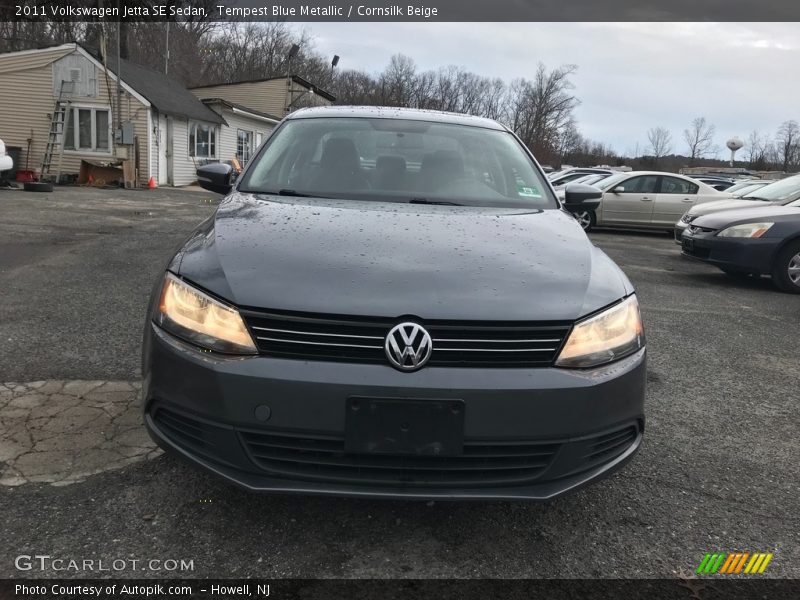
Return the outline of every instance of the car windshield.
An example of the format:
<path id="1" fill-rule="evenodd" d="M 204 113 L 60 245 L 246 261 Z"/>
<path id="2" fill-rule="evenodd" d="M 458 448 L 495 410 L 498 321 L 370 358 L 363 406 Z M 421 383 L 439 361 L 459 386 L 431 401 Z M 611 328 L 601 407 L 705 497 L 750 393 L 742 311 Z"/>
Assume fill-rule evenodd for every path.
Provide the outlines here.
<path id="1" fill-rule="evenodd" d="M 731 192 L 732 187 L 727 191 L 737 198 L 755 199 L 757 198 L 750 198 L 749 196 L 759 189 L 764 186 L 760 184 L 752 185 L 745 186 Z"/>
<path id="2" fill-rule="evenodd" d="M 727 192 L 733 193 L 738 191 L 743 190 L 752 186 L 758 187 L 760 185 L 756 182 L 748 180 L 742 181 L 735 184 L 728 188 Z"/>
<path id="3" fill-rule="evenodd" d="M 288 120 L 270 138 L 240 182 L 238 189 L 243 192 L 375 201 L 496 207 L 557 208 L 557 203 L 543 177 L 516 138 L 507 131 L 447 123 L 400 119 L 324 117 Z"/>
<path id="4" fill-rule="evenodd" d="M 617 184 L 627 178 L 628 174 L 626 173 L 621 173 L 612 175 L 594 184 L 594 187 L 596 187 L 603 191 L 609 189 L 613 186 Z"/>
<path id="5" fill-rule="evenodd" d="M 790 201 L 800 197 L 800 176 L 793 176 L 762 187 L 744 197 L 746 199 L 754 199 L 774 202 L 785 201 Z"/>

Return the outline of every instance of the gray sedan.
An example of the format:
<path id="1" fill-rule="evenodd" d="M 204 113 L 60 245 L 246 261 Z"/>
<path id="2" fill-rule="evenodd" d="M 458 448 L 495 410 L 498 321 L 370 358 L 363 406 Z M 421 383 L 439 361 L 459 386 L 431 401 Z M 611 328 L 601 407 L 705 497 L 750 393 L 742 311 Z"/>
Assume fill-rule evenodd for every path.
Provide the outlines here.
<path id="1" fill-rule="evenodd" d="M 567 210 L 595 209 L 600 193 L 590 186 L 567 186 L 562 206 L 532 155 L 510 130 L 490 120 L 445 113 L 396 109 L 336 107 L 299 110 L 284 119 L 235 182 L 228 164 L 200 167 L 197 178 L 205 188 L 228 194 L 213 217 L 201 225 L 170 260 L 166 271 L 155 284 L 145 329 L 143 363 L 143 409 L 146 426 L 157 443 L 228 480 L 252 490 L 365 497 L 550 499 L 606 476 L 629 461 L 640 446 L 644 430 L 645 338 L 636 296 L 628 277 L 588 238 Z"/>

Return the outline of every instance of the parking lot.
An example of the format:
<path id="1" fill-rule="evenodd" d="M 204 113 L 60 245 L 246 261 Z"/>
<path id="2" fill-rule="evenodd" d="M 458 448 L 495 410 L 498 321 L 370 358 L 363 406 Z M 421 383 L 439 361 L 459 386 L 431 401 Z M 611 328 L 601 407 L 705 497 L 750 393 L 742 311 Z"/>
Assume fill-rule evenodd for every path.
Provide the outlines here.
<path id="1" fill-rule="evenodd" d="M 254 495 L 235 488 L 153 449 L 138 425 L 135 399 L 140 371 L 140 343 L 148 294 L 171 252 L 197 223 L 211 214 L 217 200 L 211 193 L 180 190 L 128 191 L 64 188 L 51 195 L 0 190 L 0 504 L 3 508 L 4 533 L 0 538 L 0 577 L 19 576 L 13 557 L 36 553 L 71 558 L 192 559 L 192 572 L 149 571 L 139 575 L 312 577 L 659 577 L 693 573 L 706 551 L 775 552 L 767 575 L 800 578 L 800 469 L 797 449 L 800 298 L 775 291 L 768 280 L 733 280 L 712 267 L 687 261 L 667 233 L 600 231 L 590 237 L 622 267 L 636 286 L 645 319 L 649 356 L 646 434 L 642 450 L 626 469 L 600 483 L 550 503 L 428 503 Z M 28 576 L 58 576 L 49 571 Z"/>

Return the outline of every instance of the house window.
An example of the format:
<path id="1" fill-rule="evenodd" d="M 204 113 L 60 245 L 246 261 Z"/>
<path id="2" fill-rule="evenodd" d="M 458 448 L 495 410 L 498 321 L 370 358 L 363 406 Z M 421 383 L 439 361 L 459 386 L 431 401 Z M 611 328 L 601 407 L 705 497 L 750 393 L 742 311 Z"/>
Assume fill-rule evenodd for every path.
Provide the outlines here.
<path id="1" fill-rule="evenodd" d="M 193 157 L 204 158 L 216 158 L 216 127 L 201 123 L 190 123 L 189 128 L 189 155 Z"/>
<path id="2" fill-rule="evenodd" d="M 110 148 L 110 110 L 106 108 L 80 107 L 71 107 L 67 113 L 64 137 L 64 149 L 69 150 L 91 152 L 108 153 Z"/>
<path id="3" fill-rule="evenodd" d="M 238 129 L 237 132 L 237 157 L 243 165 L 247 164 L 251 156 L 253 147 L 252 140 L 253 142 L 253 132 Z"/>

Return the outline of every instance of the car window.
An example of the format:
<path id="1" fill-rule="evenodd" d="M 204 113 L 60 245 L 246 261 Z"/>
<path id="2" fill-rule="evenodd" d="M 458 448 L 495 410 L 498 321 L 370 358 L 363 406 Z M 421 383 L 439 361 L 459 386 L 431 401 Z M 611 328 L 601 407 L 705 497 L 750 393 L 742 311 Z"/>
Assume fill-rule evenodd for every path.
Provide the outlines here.
<path id="1" fill-rule="evenodd" d="M 579 173 L 571 173 L 554 179 L 553 181 L 555 185 L 562 185 L 566 183 L 581 179 L 587 176 L 587 174 L 578 172 Z"/>
<path id="2" fill-rule="evenodd" d="M 662 179 L 659 193 L 672 194 L 681 194 L 685 195 L 696 194 L 700 186 L 685 180 L 673 177 L 668 177 L 664 176 Z"/>
<path id="3" fill-rule="evenodd" d="M 800 197 L 800 176 L 792 176 L 764 186 L 750 193 L 753 197 L 769 201 L 790 201 Z"/>
<path id="4" fill-rule="evenodd" d="M 731 193 L 737 192 L 753 186 L 758 186 L 759 184 L 758 182 L 754 182 L 750 180 L 741 181 L 733 185 L 727 190 Z"/>
<path id="5" fill-rule="evenodd" d="M 624 173 L 619 173 L 617 174 L 611 175 L 598 182 L 595 187 L 599 188 L 600 190 L 605 191 L 619 184 L 628 176 Z"/>
<path id="6" fill-rule="evenodd" d="M 624 189 L 624 193 L 654 193 L 658 182 L 658 175 L 645 175 L 630 178 L 622 183 Z"/>
<path id="7" fill-rule="evenodd" d="M 731 193 L 736 197 L 742 197 L 763 187 L 762 185 L 758 184 L 748 185 L 739 188 L 731 192 L 733 188 L 729 188 L 727 191 Z"/>
<path id="8" fill-rule="evenodd" d="M 381 118 L 320 117 L 289 119 L 271 136 L 244 175 L 238 187 L 243 192 L 276 194 L 290 189 L 292 194 L 331 198 L 392 202 L 424 202 L 488 206 L 558 208 L 557 203 L 539 170 L 516 138 L 507 131 L 449 123 Z"/>

